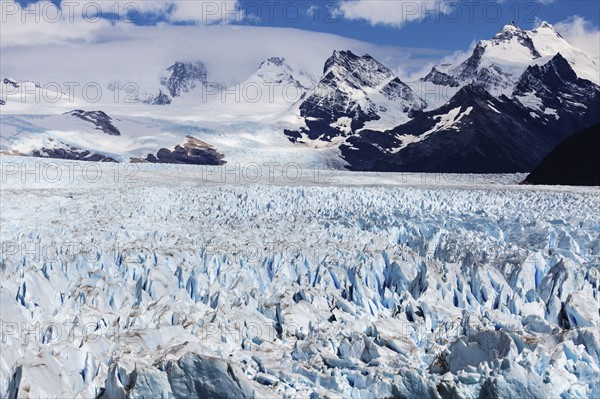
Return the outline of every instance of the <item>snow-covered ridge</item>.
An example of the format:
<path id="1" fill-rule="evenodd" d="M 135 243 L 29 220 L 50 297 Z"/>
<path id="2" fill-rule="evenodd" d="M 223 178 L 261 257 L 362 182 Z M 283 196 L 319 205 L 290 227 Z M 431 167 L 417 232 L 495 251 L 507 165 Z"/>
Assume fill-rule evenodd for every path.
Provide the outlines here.
<path id="1" fill-rule="evenodd" d="M 391 128 L 409 120 L 409 113 L 425 108 L 425 102 L 418 96 L 388 68 L 368 54 L 361 56 L 355 54 L 351 51 L 334 51 L 324 64 L 323 75 L 317 85 L 310 89 L 292 108 L 299 120 L 303 122 L 299 130 L 286 132 L 292 141 L 304 143 L 316 140 L 337 142 L 338 138 L 347 136 L 367 127 L 380 129 Z"/>
<path id="2" fill-rule="evenodd" d="M 1 147 L 3 153 L 62 157 L 65 151 L 73 151 L 72 159 L 136 161 L 165 149 L 171 152 L 191 137 L 215 148 L 228 162 L 240 159 L 264 162 L 281 159 L 292 160 L 302 151 L 302 166 L 308 161 L 323 160 L 330 167 L 366 170 L 492 172 L 529 172 L 552 148 L 568 135 L 599 121 L 600 86 L 583 78 L 587 72 L 598 72 L 598 63 L 566 42 L 548 23 L 528 32 L 510 24 L 489 40 L 481 41 L 468 59 L 457 65 L 438 65 L 420 82 L 405 83 L 372 55 L 337 49 L 325 60 L 321 60 L 321 71 L 316 74 L 301 60 L 280 49 L 253 65 L 254 73 L 240 82 L 232 84 L 209 82 L 220 71 L 212 67 L 210 56 L 178 57 L 162 63 L 162 79 L 155 75 L 146 93 L 141 86 L 129 93 L 124 85 L 93 86 L 111 99 L 112 103 L 102 100 L 92 108 L 82 97 L 66 95 L 63 88 L 6 78 L 1 85 L 4 94 Z M 52 122 L 53 116 L 31 122 L 29 116 L 17 117 L 12 114 L 50 114 L 74 111 L 101 112 L 114 119 L 121 136 L 113 145 L 100 135 L 90 135 L 89 127 L 62 121 L 58 127 Z M 473 106 L 473 112 L 463 115 L 457 123 L 435 125 L 457 107 L 464 111 Z M 23 102 L 23 92 L 41 88 L 44 95 L 40 101 L 29 97 Z M 486 91 L 464 96 L 464 90 L 476 86 Z M 490 108 L 488 100 L 486 92 L 496 97 Z M 480 98 L 473 104 L 460 103 L 475 97 Z M 491 121 L 498 126 L 496 133 L 488 128 Z M 459 165 L 473 163 L 468 169 Z M 449 130 L 458 134 L 443 135 Z"/>
<path id="3" fill-rule="evenodd" d="M 240 83 L 235 84 L 229 87 L 221 87 L 211 95 L 205 105 L 222 113 L 236 115 L 242 118 L 252 118 L 261 120 L 278 119 L 283 115 L 287 116 L 291 107 L 300 99 L 304 97 L 305 93 L 317 83 L 316 78 L 296 65 L 290 63 L 283 57 L 269 57 L 259 65 L 257 70 L 247 79 Z"/>
<path id="4" fill-rule="evenodd" d="M 315 78 L 300 70 L 294 70 L 294 68 L 286 62 L 285 58 L 281 57 L 271 57 L 262 63 L 255 75 L 265 83 L 275 84 L 279 85 L 292 84 L 304 89 L 308 89 L 316 84 Z"/>
<path id="5" fill-rule="evenodd" d="M 341 156 L 352 170 L 417 171 L 510 172 L 531 170 L 556 145 L 570 134 L 597 122 L 600 117 L 600 87 L 597 79 L 587 80 L 591 72 L 600 73 L 600 64 L 569 44 L 546 22 L 529 32 L 512 24 L 507 25 L 491 39 L 480 41 L 469 58 L 457 65 L 446 64 L 434 67 L 422 81 L 406 84 L 392 74 L 390 70 L 368 55 L 358 56 L 349 51 L 335 51 L 325 64 L 322 80 L 299 102 L 296 113 L 301 122 L 299 128 L 284 130 L 292 142 L 317 147 L 326 145 L 340 149 Z M 465 111 L 454 123 L 459 110 Z M 496 99 L 490 106 L 490 94 Z M 448 131 L 457 132 L 449 136 Z"/>
<path id="6" fill-rule="evenodd" d="M 468 116 L 473 109 L 473 107 L 468 107 L 461 113 L 461 107 L 458 107 L 451 110 L 446 114 L 436 115 L 435 119 L 439 120 L 435 126 L 418 136 L 408 135 L 403 135 L 396 137 L 403 142 L 401 146 L 390 150 L 390 152 L 395 153 L 400 151 L 407 146 L 413 143 L 423 141 L 430 135 L 444 129 L 449 129 L 457 131 L 460 131 L 459 125 L 461 120 L 464 116 Z"/>
<path id="7" fill-rule="evenodd" d="M 488 397 L 595 397 L 599 392 L 599 239 L 596 189 L 551 188 L 533 190 L 520 186 L 434 188 L 402 186 L 403 175 L 380 175 L 369 180 L 376 187 L 336 187 L 335 183 L 291 187 L 248 184 L 202 184 L 200 167 L 142 166 L 130 181 L 106 166 L 109 178 L 95 183 L 81 175 L 86 163 L 71 163 L 76 181 L 68 179 L 57 185 L 48 180 L 25 179 L 8 165 L 20 165 L 19 158 L 3 158 L 2 199 L 2 304 L 3 342 L 0 388 L 3 396 L 27 391 L 32 396 L 92 397 L 186 395 L 186 386 L 213 392 L 209 381 L 222 377 L 225 397 L 311 397 L 317 396 L 368 397 Z M 344 173 L 339 179 L 356 182 L 356 174 Z M 23 336 L 21 322 L 31 331 Z M 36 321 L 44 328 L 34 331 Z"/>
<path id="8" fill-rule="evenodd" d="M 452 86 L 459 82 L 463 84 L 476 83 L 482 85 L 494 95 L 510 94 L 517 80 L 527 67 L 548 59 L 559 53 L 566 58 L 579 77 L 592 81 L 596 84 L 600 84 L 599 72 L 600 68 L 600 61 L 568 43 L 548 22 L 542 22 L 538 28 L 531 30 L 525 30 L 511 23 L 507 25 L 490 40 L 482 40 L 476 46 L 471 56 L 466 60 L 457 65 L 436 67 L 422 80 L 437 85 Z"/>

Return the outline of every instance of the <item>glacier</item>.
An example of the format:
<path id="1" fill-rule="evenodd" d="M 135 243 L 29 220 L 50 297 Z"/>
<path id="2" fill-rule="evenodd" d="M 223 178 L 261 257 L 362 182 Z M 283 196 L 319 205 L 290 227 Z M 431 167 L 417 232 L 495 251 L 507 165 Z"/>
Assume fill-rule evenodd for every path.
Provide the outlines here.
<path id="1" fill-rule="evenodd" d="M 257 180 L 217 173 L 222 167 L 167 165 L 95 164 L 2 156 L 1 196 L 1 324 L 0 397 L 49 397 L 148 398 L 211 397 L 356 398 L 592 398 L 600 396 L 600 207 L 598 188 L 521 186 L 522 175 L 453 175 L 328 172 L 318 176 L 313 169 L 292 180 L 276 168 Z"/>

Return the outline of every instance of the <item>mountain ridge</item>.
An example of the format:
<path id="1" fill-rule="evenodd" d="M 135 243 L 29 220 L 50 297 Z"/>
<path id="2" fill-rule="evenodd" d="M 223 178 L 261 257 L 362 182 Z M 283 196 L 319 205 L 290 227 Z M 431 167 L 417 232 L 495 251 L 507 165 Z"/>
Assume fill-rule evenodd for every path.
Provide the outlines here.
<path id="1" fill-rule="evenodd" d="M 304 153 L 335 167 L 344 166 L 352 170 L 395 171 L 528 172 L 556 145 L 570 134 L 599 121 L 600 87 L 586 77 L 590 69 L 599 67 L 593 59 L 567 43 L 550 24 L 542 23 L 534 30 L 524 30 L 513 24 L 508 24 L 491 38 L 478 43 L 469 57 L 456 63 L 434 66 L 424 78 L 415 82 L 404 82 L 388 67 L 367 52 L 361 55 L 349 50 L 334 50 L 322 64 L 323 76 L 315 77 L 285 57 L 275 54 L 264 59 L 244 82 L 232 86 L 214 85 L 208 81 L 209 69 L 203 61 L 173 61 L 159 80 L 160 88 L 154 95 L 138 96 L 138 102 L 131 106 L 141 118 L 156 113 L 164 121 L 151 128 L 155 137 L 148 134 L 142 120 L 117 124 L 121 144 L 112 146 L 97 135 L 93 117 L 87 126 L 50 118 L 32 129 L 11 120 L 0 149 L 5 153 L 48 154 L 54 143 L 61 143 L 60 150 L 74 148 L 104 155 L 116 160 L 145 159 L 161 150 L 162 160 L 171 159 L 166 152 L 182 146 L 188 135 L 213 147 L 230 162 L 230 154 L 248 152 L 234 147 L 244 140 L 249 140 L 274 159 L 279 149 L 284 154 Z M 20 101 L 19 92 L 40 87 L 35 83 L 11 78 L 2 80 L 3 95 L 0 104 L 4 110 L 25 110 L 32 105 Z M 79 102 L 60 101 L 62 113 L 87 109 Z M 75 112 L 103 112 L 105 116 L 95 121 L 112 119 L 116 108 L 95 106 L 93 110 Z M 434 99 L 420 93 L 425 85 L 438 93 Z M 183 128 L 172 120 L 193 120 L 196 126 Z M 72 129 L 82 129 L 82 134 L 73 136 Z M 507 55 L 515 55 L 515 60 L 507 61 Z M 221 159 L 210 158 L 214 164 Z"/>

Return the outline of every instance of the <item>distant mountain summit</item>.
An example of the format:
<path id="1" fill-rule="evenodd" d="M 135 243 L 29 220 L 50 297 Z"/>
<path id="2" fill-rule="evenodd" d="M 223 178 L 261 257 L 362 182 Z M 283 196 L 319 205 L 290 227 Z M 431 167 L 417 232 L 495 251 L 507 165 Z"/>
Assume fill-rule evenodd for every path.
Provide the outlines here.
<path id="1" fill-rule="evenodd" d="M 530 172 L 556 146 L 572 134 L 600 122 L 600 61 L 567 42 L 549 23 L 542 23 L 534 30 L 525 30 L 512 23 L 505 26 L 490 39 L 478 42 L 468 56 L 456 63 L 436 65 L 423 78 L 413 82 L 404 82 L 390 68 L 368 54 L 360 55 L 348 50 L 335 50 L 323 61 L 321 76 L 314 76 L 314 63 L 288 55 L 289 60 L 276 53 L 246 67 L 252 71 L 245 80 L 220 84 L 208 83 L 209 70 L 202 61 L 184 60 L 165 62 L 162 79 L 157 71 L 141 80 L 142 93 L 133 98 L 133 110 L 144 117 L 128 119 L 126 108 L 104 103 L 103 111 L 86 111 L 86 103 L 80 98 L 74 102 L 58 87 L 43 88 L 45 96 L 38 101 L 31 95 L 23 102 L 23 93 L 39 91 L 43 87 L 30 80 L 3 76 L 0 85 L 0 103 L 4 114 L 27 114 L 33 109 L 59 108 L 60 114 L 34 121 L 25 117 L 3 118 L 1 150 L 10 153 L 92 160 L 220 164 L 227 157 L 255 152 L 235 148 L 243 143 L 260 146 L 268 156 L 304 156 L 321 160 L 332 167 L 345 167 L 352 170 L 383 171 L 493 173 Z M 171 105 L 159 113 L 170 122 L 151 121 L 145 116 L 153 113 L 146 105 Z M 126 87 L 109 87 L 108 96 L 130 98 Z M 175 122 L 190 118 L 185 126 Z"/>
<path id="2" fill-rule="evenodd" d="M 148 104 L 155 105 L 167 105 L 171 104 L 173 99 L 191 91 L 198 87 L 208 84 L 207 78 L 208 74 L 206 66 L 201 61 L 189 62 L 179 62 L 179 60 L 165 70 L 166 74 L 161 78 L 160 82 L 161 86 L 165 89 L 166 93 L 161 89 L 157 95 L 151 95 L 141 101 Z"/>
<path id="3" fill-rule="evenodd" d="M 195 62 L 176 62 L 166 70 L 170 73 L 170 76 L 161 78 L 161 84 L 166 87 L 172 97 L 178 97 L 183 93 L 187 93 L 199 85 L 203 85 L 207 84 L 207 70 L 205 66 L 202 62 L 197 61 Z"/>
<path id="4" fill-rule="evenodd" d="M 297 65 L 290 63 L 283 57 L 273 56 L 261 62 L 256 71 L 245 80 L 239 83 L 235 83 L 228 87 L 220 87 L 221 92 L 209 97 L 209 107 L 221 108 L 239 115 L 244 115 L 252 119 L 263 119 L 274 118 L 283 113 L 287 113 L 294 103 L 304 96 L 306 92 L 317 83 L 317 79 Z"/>
<path id="5" fill-rule="evenodd" d="M 384 120 L 391 125 L 409 120 L 409 112 L 424 109 L 425 103 L 389 69 L 369 55 L 359 56 L 349 51 L 334 51 L 333 55 L 325 62 L 323 75 L 317 85 L 307 92 L 305 97 L 297 105 L 297 110 L 305 126 L 298 131 L 285 131 L 291 140 L 297 142 L 306 142 L 312 140 L 330 141 L 336 138 L 349 136 L 365 126 L 367 122 Z"/>
<path id="6" fill-rule="evenodd" d="M 291 66 L 283 57 L 271 57 L 262 63 L 254 76 L 259 80 L 266 84 L 277 85 L 292 85 L 307 90 L 316 84 L 315 78 L 308 74 Z"/>
<path id="7" fill-rule="evenodd" d="M 558 52 L 553 58 L 543 65 L 533 65 L 527 68 L 518 81 L 512 96 L 525 107 L 531 109 L 530 114 L 552 129 L 559 131 L 563 130 L 571 132 L 580 130 L 598 121 L 600 110 L 600 87 L 589 80 L 579 78 L 569 62 Z"/>
<path id="8" fill-rule="evenodd" d="M 383 65 L 368 55 L 360 57 L 349 51 L 336 51 L 325 63 L 324 74 L 318 85 L 309 92 L 298 108 L 305 126 L 296 131 L 285 130 L 285 134 L 293 141 L 321 147 L 323 141 L 339 148 L 341 156 L 351 170 L 497 173 L 530 171 L 559 143 L 570 134 L 600 120 L 600 86 L 582 77 L 599 68 L 594 60 L 570 45 L 548 23 L 543 23 L 537 30 L 526 31 L 513 24 L 507 25 L 491 39 L 480 41 L 467 59 L 456 65 L 447 64 L 434 67 L 421 83 L 450 89 L 454 94 L 440 105 L 431 106 Z M 381 120 L 388 122 L 388 126 L 376 125 Z"/>
<path id="9" fill-rule="evenodd" d="M 505 26 L 492 39 L 479 41 L 476 45 L 470 57 L 457 65 L 436 66 L 422 81 L 432 83 L 436 85 L 454 87 L 458 85 L 475 84 L 482 86 L 496 96 L 511 93 L 520 76 L 528 67 L 537 62 L 545 63 L 548 57 L 553 57 L 559 52 L 568 61 L 578 76 L 600 84 L 600 78 L 597 71 L 600 65 L 597 60 L 570 44 L 547 22 L 542 22 L 539 27 L 533 30 L 525 30 L 512 23 Z"/>

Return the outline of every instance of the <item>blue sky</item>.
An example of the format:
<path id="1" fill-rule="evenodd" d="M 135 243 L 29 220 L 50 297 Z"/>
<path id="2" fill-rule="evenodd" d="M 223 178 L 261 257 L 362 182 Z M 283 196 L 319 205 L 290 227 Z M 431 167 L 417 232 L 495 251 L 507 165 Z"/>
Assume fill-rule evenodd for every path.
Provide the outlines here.
<path id="1" fill-rule="evenodd" d="M 549 0 L 519 1 L 503 0 L 473 1 L 461 0 L 444 5 L 440 2 L 428 0 L 428 10 L 444 11 L 431 13 L 415 10 L 415 4 L 424 4 L 419 1 L 412 3 L 406 0 L 386 0 L 382 3 L 375 0 L 353 0 L 354 3 L 362 3 L 362 7 L 355 7 L 345 12 L 339 1 L 239 0 L 236 6 L 244 12 L 244 17 L 231 23 L 264 26 L 291 27 L 335 34 L 378 44 L 419 48 L 431 48 L 447 50 L 464 50 L 475 40 L 489 38 L 506 24 L 512 21 L 525 28 L 532 28 L 541 19 L 555 24 L 575 16 L 584 17 L 587 29 L 597 30 L 600 23 L 600 0 Z M 137 15 L 135 21 L 139 24 L 152 24 L 169 20 L 163 14 L 149 12 Z M 393 12 L 376 12 L 382 5 Z M 36 0 L 24 0 L 22 4 L 32 3 Z M 100 2 L 111 5 L 112 0 Z M 399 13 L 396 19 L 390 14 Z M 188 22 L 169 21 L 176 24 Z M 424 19 L 415 17 L 425 15 Z M 256 14 L 261 18 L 253 19 Z M 52 0 L 59 5 L 60 1 Z"/>
<path id="2" fill-rule="evenodd" d="M 392 45 L 408 47 L 430 47 L 446 49 L 464 49 L 474 40 L 490 38 L 506 24 L 513 21 L 523 28 L 533 28 L 538 20 L 545 20 L 551 23 L 557 23 L 575 15 L 582 16 L 597 28 L 600 23 L 600 0 L 561 0 L 545 4 L 534 1 L 480 1 L 453 2 L 447 9 L 450 13 L 428 14 L 425 19 L 404 23 L 401 27 L 371 23 L 365 20 L 351 20 L 340 16 L 332 17 L 328 7 L 333 6 L 334 2 L 302 2 L 308 4 L 318 4 L 320 15 L 316 17 L 308 13 L 298 22 L 291 23 L 284 18 L 284 12 L 275 12 L 275 21 L 264 21 L 263 25 L 289 26 L 337 34 L 378 44 Z M 294 1 L 280 0 L 279 7 L 282 11 L 286 3 L 303 4 Z M 241 0 L 242 9 L 246 3 L 257 4 L 253 1 Z M 293 15 L 294 6 L 288 6 L 289 14 Z"/>

